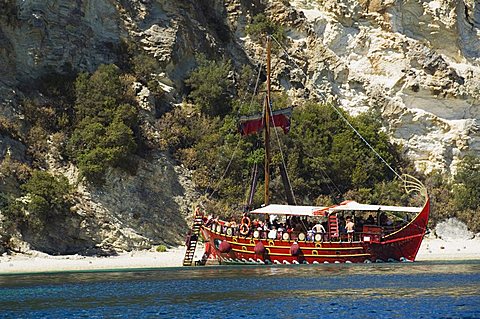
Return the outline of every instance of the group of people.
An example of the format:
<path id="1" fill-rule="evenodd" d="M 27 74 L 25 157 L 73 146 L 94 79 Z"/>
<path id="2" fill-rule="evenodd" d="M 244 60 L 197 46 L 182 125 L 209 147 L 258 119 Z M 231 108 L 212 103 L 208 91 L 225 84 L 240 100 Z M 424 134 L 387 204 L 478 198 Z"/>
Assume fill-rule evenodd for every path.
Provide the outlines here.
<path id="1" fill-rule="evenodd" d="M 207 227 L 213 224 L 217 225 L 221 225 L 221 232 L 227 234 L 235 236 L 240 235 L 245 236 L 249 236 L 253 235 L 265 239 L 297 239 L 302 232 L 307 238 L 299 240 L 315 240 L 315 235 L 320 234 L 322 241 L 326 239 L 326 233 L 327 225 L 326 221 L 322 222 L 320 221 L 314 222 L 298 216 L 288 216 L 284 222 L 280 222 L 276 215 L 267 216 L 263 219 L 257 218 L 251 219 L 245 213 L 240 224 L 233 220 L 223 222 L 219 221 L 211 215 L 203 221 Z"/>
<path id="2" fill-rule="evenodd" d="M 215 230 L 233 236 L 252 236 L 257 238 L 270 239 L 288 239 L 314 241 L 320 241 L 340 239 L 347 237 L 348 241 L 354 241 L 354 234 L 362 231 L 364 225 L 377 225 L 385 227 L 393 226 L 394 222 L 383 212 L 378 214 L 376 219 L 371 213 L 366 219 L 362 216 L 338 216 L 338 232 L 332 231 L 332 235 L 327 235 L 328 226 L 327 221 L 323 221 L 319 220 L 315 221 L 310 220 L 306 217 L 300 216 L 287 216 L 281 223 L 276 215 L 265 215 L 265 218 L 257 217 L 252 219 L 245 213 L 240 223 L 236 222 L 233 218 L 229 221 L 222 221 L 215 218 L 211 215 L 204 217 L 204 222 L 207 227 L 213 224 L 216 226 Z"/>
<path id="3" fill-rule="evenodd" d="M 287 239 L 314 240 L 316 234 L 321 234 L 321 240 L 324 240 L 326 232 L 326 223 L 323 224 L 319 221 L 315 223 L 311 221 L 309 222 L 304 218 L 297 216 L 288 216 L 285 220 L 285 222 L 279 222 L 277 216 L 271 215 L 270 218 L 266 218 L 264 222 L 258 219 L 254 219 L 253 224 L 253 230 L 259 231 L 259 235 L 261 238 L 274 239 Z M 299 238 L 301 233 L 306 234 L 306 238 Z"/>

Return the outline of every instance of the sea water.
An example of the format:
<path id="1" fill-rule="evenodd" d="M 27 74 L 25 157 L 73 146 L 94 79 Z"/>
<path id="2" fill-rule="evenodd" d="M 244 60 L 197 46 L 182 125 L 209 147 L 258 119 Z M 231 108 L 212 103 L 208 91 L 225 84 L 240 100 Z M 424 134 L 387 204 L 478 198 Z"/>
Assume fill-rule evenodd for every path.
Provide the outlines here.
<path id="1" fill-rule="evenodd" d="M 480 318 L 480 261 L 465 262 L 428 262 L 373 264 L 336 264 L 273 266 L 222 266 L 98 272 L 29 274 L 0 276 L 0 317 L 5 318 L 310 318 Z"/>

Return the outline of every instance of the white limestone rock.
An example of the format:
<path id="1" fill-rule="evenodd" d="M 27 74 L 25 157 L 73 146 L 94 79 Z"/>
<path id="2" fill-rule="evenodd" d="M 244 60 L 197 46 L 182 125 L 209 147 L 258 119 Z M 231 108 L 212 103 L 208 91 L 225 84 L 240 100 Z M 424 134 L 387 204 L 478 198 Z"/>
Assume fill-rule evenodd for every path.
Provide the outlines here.
<path id="1" fill-rule="evenodd" d="M 473 232 L 469 231 L 466 225 L 462 222 L 455 218 L 450 218 L 437 224 L 435 228 L 435 232 L 438 237 L 446 241 L 463 240 L 473 239 L 475 236 Z"/>
<path id="2" fill-rule="evenodd" d="M 478 127 L 480 116 L 480 31 L 479 27 L 480 3 L 472 1 L 435 0 L 427 1 L 343 0 L 321 1 L 297 0 L 290 3 L 299 11 L 304 13 L 314 32 L 309 34 L 307 53 L 310 57 L 308 66 L 310 79 L 326 98 L 337 100 L 344 109 L 355 115 L 374 107 L 382 112 L 387 129 L 393 141 L 401 144 L 418 169 L 427 173 L 433 170 L 455 173 L 457 165 L 467 152 L 479 153 L 480 135 Z"/>

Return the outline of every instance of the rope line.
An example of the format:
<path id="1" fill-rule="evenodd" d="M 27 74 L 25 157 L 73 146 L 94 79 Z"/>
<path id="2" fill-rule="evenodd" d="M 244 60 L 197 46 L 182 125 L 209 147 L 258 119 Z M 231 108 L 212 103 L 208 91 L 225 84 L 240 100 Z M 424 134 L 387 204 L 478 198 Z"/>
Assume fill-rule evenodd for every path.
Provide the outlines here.
<path id="1" fill-rule="evenodd" d="M 292 196 L 293 194 L 293 199 L 296 206 L 297 204 L 297 203 L 295 195 L 290 181 L 290 177 L 289 177 L 287 168 L 285 162 L 284 155 L 280 142 L 280 140 L 278 132 L 276 129 L 274 129 L 278 145 L 280 150 L 281 160 L 282 158 L 282 163 L 285 169 L 285 172 L 289 186 Z M 270 113 L 270 118 L 272 119 L 273 125 L 274 128 L 276 127 L 272 109 L 273 108 L 269 107 Z"/>
<path id="2" fill-rule="evenodd" d="M 219 186 L 225 177 L 232 163 L 241 141 L 241 138 L 239 138 L 236 146 L 227 166 L 224 171 L 220 179 L 217 183 L 217 184 L 212 193 L 208 194 L 208 190 L 210 186 L 206 188 L 204 195 L 206 199 L 208 199 L 214 195 L 216 193 Z M 259 83 L 263 63 L 259 63 L 257 79 L 255 85 L 254 92 L 251 99 L 249 107 L 251 108 L 253 104 L 255 95 L 257 91 Z M 247 97 L 248 91 L 246 91 L 244 96 L 242 100 L 245 101 Z M 240 107 L 237 112 L 237 118 L 240 113 Z M 211 177 L 210 181 L 214 178 L 212 177 Z M 249 87 L 251 83 L 250 81 L 249 85 Z"/>
<path id="3" fill-rule="evenodd" d="M 336 107 L 331 103 L 326 103 L 327 99 L 325 95 L 315 83 L 312 83 L 312 85 L 316 91 L 321 97 L 325 103 L 331 106 L 340 117 L 356 134 L 374 153 L 398 178 L 403 179 L 386 161 L 370 144 L 353 126 L 344 116 L 337 107 Z M 304 75 L 307 80 L 309 78 L 306 74 L 293 59 L 286 50 L 272 34 L 271 37 L 283 51 L 287 56 L 300 71 Z"/>

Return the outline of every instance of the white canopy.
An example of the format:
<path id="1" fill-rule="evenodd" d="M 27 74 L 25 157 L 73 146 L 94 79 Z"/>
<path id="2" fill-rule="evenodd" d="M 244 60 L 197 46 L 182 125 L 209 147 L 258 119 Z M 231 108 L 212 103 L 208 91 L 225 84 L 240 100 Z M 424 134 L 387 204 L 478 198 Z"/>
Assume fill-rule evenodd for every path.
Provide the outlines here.
<path id="1" fill-rule="evenodd" d="M 303 206 L 283 205 L 274 204 L 268 205 L 251 211 L 252 214 L 264 214 L 287 215 L 311 216 L 322 214 L 320 212 L 325 211 L 329 207 L 311 206 Z"/>
<path id="2" fill-rule="evenodd" d="M 420 213 L 423 207 L 407 207 L 395 206 L 377 205 L 361 204 L 354 201 L 349 201 L 341 204 L 337 206 L 331 208 L 328 210 L 332 212 L 337 211 L 378 211 L 378 210 L 382 211 L 405 212 Z"/>
<path id="3" fill-rule="evenodd" d="M 274 204 L 265 206 L 251 211 L 252 214 L 266 214 L 285 215 L 308 216 L 317 216 L 322 215 L 326 212 L 347 211 L 386 211 L 405 212 L 418 213 L 423 209 L 420 207 L 409 207 L 393 206 L 377 205 L 361 204 L 354 201 L 348 201 L 336 206 L 329 207 L 313 206 L 304 206 L 282 205 Z"/>

